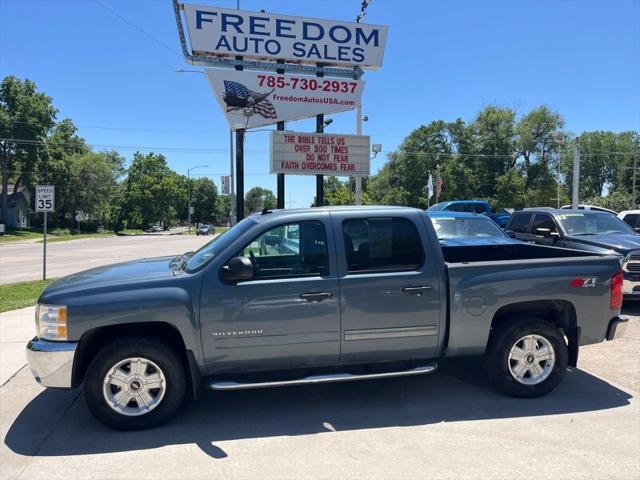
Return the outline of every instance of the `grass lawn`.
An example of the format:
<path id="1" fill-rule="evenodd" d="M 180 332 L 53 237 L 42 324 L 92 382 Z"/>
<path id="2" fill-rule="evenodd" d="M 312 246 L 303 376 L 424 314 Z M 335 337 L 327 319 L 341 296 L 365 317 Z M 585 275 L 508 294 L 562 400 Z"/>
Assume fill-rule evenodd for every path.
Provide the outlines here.
<path id="1" fill-rule="evenodd" d="M 54 279 L 31 281 L 0 285 L 0 312 L 18 309 L 34 305 L 38 297 L 47 285 L 54 281 Z"/>
<path id="2" fill-rule="evenodd" d="M 3 243 L 15 241 L 29 239 L 36 239 L 42 237 L 42 233 L 30 230 L 24 229 L 17 229 L 15 230 L 11 229 L 0 237 L 0 243 Z"/>

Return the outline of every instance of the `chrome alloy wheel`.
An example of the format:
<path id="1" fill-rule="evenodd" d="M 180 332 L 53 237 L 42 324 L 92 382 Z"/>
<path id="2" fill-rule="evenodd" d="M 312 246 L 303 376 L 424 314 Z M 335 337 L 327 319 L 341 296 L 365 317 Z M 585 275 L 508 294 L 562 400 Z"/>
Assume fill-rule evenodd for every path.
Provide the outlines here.
<path id="1" fill-rule="evenodd" d="M 555 363 L 555 351 L 552 345 L 548 339 L 539 335 L 531 334 L 523 337 L 516 341 L 509 353 L 508 360 L 509 371 L 516 381 L 525 385 L 536 385 L 547 379 L 553 370 Z"/>
<path id="2" fill-rule="evenodd" d="M 122 360 L 113 366 L 107 373 L 103 381 L 103 396 L 110 408 L 120 414 L 128 416 L 137 416 L 149 413 L 160 404 L 166 391 L 166 379 L 162 370 L 153 362 L 144 358 L 135 357 Z"/>

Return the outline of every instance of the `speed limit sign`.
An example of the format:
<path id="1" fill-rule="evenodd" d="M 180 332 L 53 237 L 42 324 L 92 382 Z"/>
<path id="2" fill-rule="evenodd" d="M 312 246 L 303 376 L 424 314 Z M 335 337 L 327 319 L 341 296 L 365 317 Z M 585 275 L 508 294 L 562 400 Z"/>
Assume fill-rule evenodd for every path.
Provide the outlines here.
<path id="1" fill-rule="evenodd" d="M 51 185 L 40 185 L 36 187 L 36 199 L 35 212 L 54 212 L 55 206 L 55 186 Z"/>

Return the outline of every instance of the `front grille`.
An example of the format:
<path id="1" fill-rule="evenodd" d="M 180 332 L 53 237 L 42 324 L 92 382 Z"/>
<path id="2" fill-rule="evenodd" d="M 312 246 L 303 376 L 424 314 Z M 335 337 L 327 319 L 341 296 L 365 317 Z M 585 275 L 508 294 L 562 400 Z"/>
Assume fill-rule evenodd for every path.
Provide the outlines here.
<path id="1" fill-rule="evenodd" d="M 625 263 L 623 267 L 626 271 L 632 274 L 640 274 L 640 251 L 635 251 L 630 255 L 628 259 Z"/>

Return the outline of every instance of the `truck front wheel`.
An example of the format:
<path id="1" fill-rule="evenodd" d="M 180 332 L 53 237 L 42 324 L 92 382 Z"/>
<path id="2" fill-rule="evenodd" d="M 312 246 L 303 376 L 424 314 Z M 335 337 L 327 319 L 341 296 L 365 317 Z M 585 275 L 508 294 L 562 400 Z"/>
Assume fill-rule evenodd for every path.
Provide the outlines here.
<path id="1" fill-rule="evenodd" d="M 173 415 L 183 402 L 186 392 L 185 368 L 179 355 L 166 344 L 149 339 L 127 338 L 108 344 L 98 353 L 89 366 L 85 378 L 85 396 L 89 409 L 97 419 L 109 427 L 120 430 L 133 430 L 151 428 L 163 422 Z"/>
<path id="2" fill-rule="evenodd" d="M 551 391 L 559 384 L 565 373 L 568 361 L 568 347 L 561 333 L 550 323 L 540 319 L 533 318 L 510 324 L 504 323 L 493 332 L 485 357 L 485 363 L 488 374 L 496 386 L 510 395 L 527 398 L 541 396 Z"/>

